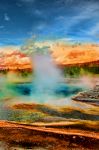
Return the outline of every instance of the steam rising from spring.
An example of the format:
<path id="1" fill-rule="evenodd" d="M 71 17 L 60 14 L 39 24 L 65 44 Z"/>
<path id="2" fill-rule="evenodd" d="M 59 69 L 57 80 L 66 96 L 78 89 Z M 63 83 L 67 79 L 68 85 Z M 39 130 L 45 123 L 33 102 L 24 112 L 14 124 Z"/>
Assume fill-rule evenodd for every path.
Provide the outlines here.
<path id="1" fill-rule="evenodd" d="M 38 92 L 43 93 L 52 93 L 61 81 L 62 79 L 61 73 L 59 69 L 57 68 L 53 62 L 52 58 L 48 55 L 36 55 L 34 58 L 34 67 L 35 79 L 34 83 L 35 81 L 35 85 Z"/>

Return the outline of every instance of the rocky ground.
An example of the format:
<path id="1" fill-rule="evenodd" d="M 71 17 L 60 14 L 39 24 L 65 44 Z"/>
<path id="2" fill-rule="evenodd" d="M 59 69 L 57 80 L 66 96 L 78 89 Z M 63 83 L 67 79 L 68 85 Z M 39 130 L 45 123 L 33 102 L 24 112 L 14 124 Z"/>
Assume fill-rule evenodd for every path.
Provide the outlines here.
<path id="1" fill-rule="evenodd" d="M 3 143 L 4 144 L 2 148 L 4 148 L 1 150 L 18 150 L 21 148 L 19 147 L 26 149 L 26 150 L 31 149 L 36 150 L 56 150 L 54 149 L 61 150 L 86 150 L 91 150 L 89 149 L 98 150 L 99 148 L 99 133 L 93 131 L 88 131 L 77 129 L 73 129 L 67 128 L 69 129 L 63 129 L 51 127 L 46 127 L 42 126 L 41 128 L 39 125 L 39 127 L 32 125 L 28 125 L 11 122 L 4 121 L 0 121 L 0 139 Z"/>
<path id="2" fill-rule="evenodd" d="M 94 104 L 99 105 L 99 85 L 96 85 L 95 88 L 88 91 L 82 92 L 72 98 L 72 99 L 76 101 L 87 102 Z"/>

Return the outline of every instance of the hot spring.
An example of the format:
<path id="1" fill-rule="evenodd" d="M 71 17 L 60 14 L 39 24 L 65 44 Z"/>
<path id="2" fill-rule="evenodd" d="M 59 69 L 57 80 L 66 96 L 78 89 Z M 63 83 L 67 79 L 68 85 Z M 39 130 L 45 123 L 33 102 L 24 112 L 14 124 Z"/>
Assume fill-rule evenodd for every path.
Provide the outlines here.
<path id="1" fill-rule="evenodd" d="M 70 96 L 70 95 L 74 94 L 80 90 L 81 90 L 81 88 L 73 86 L 66 85 L 64 82 L 64 77 L 61 71 L 55 64 L 51 56 L 47 54 L 37 54 L 39 55 L 34 55 L 33 60 L 34 72 L 32 86 L 31 99 L 38 103 L 49 103 L 49 104 L 53 103 L 53 104 L 57 103 L 57 100 L 61 98 Z"/>

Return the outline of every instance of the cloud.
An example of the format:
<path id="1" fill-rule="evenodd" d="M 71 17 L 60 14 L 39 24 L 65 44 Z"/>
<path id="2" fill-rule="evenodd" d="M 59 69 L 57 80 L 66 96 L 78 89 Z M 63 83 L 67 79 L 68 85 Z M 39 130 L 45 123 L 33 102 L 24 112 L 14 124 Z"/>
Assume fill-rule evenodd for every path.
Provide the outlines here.
<path id="1" fill-rule="evenodd" d="M 22 7 L 22 4 L 18 3 L 16 3 L 17 8 L 18 7 Z"/>
<path id="2" fill-rule="evenodd" d="M 99 8 L 97 3 L 89 3 L 81 7 L 79 12 L 78 13 L 80 14 L 74 15 L 71 19 L 71 20 L 68 21 L 70 22 L 66 22 L 66 26 L 67 30 L 76 25 L 85 20 L 92 19 L 94 17 L 98 17 L 98 14 Z"/>
<path id="3" fill-rule="evenodd" d="M 74 38 L 70 38 L 66 37 L 67 38 L 60 38 L 52 40 L 44 40 L 36 41 L 35 45 L 39 47 L 49 46 L 50 48 L 53 44 L 60 43 L 66 43 L 71 42 L 69 43 L 74 42 Z"/>
<path id="4" fill-rule="evenodd" d="M 6 21 L 10 21 L 10 18 L 6 12 L 4 15 L 4 20 Z"/>
<path id="5" fill-rule="evenodd" d="M 88 35 L 88 29 L 90 33 L 90 35 L 96 33 L 98 33 L 97 32 L 99 28 L 99 24 L 97 23 L 96 25 L 97 20 L 99 20 L 99 7 L 97 2 L 92 2 L 92 1 L 90 2 L 80 2 L 78 6 L 74 6 L 69 16 L 67 13 L 67 12 L 63 14 L 64 13 L 61 13 L 58 15 L 54 17 L 53 22 L 49 25 L 47 21 L 45 20 L 43 20 L 43 25 L 42 22 L 34 27 L 32 28 L 34 29 L 33 32 L 37 31 L 37 33 L 47 36 L 45 35 L 48 35 L 50 39 L 50 37 L 55 37 L 55 35 L 58 39 L 60 36 L 60 38 L 68 37 L 68 39 L 66 38 L 65 41 L 68 42 L 75 42 L 76 40 L 79 41 L 86 41 L 84 40 L 91 41 L 92 39 L 93 38 Z M 42 15 L 40 11 L 39 13 L 39 10 L 36 10 L 36 12 L 38 15 Z M 92 25 L 95 24 L 95 26 Z"/>
<path id="6" fill-rule="evenodd" d="M 61 22 L 59 23 L 63 24 L 61 30 L 65 32 L 67 34 L 71 31 L 73 31 L 73 29 L 76 29 L 78 25 L 82 23 L 82 25 L 84 25 L 84 21 L 87 22 L 89 21 L 87 20 L 91 20 L 93 21 L 94 19 L 98 19 L 99 21 L 99 14 L 98 16 L 99 12 L 99 8 L 98 3 L 94 2 L 93 4 L 93 2 L 89 2 L 85 3 L 84 1 L 84 3 L 82 2 L 78 7 L 78 4 L 76 8 L 72 8 L 75 9 L 71 11 L 73 12 L 74 10 L 74 13 L 69 16 L 65 15 L 61 15 L 56 18 L 57 22 Z M 88 24 L 89 26 L 89 23 Z M 81 25 L 80 26 L 81 28 Z"/>
<path id="7" fill-rule="evenodd" d="M 38 31 L 43 30 L 44 30 L 44 29 L 46 26 L 46 24 L 42 23 L 38 25 L 37 24 L 36 30 L 40 30 Z"/>
<path id="8" fill-rule="evenodd" d="M 97 36 L 95 35 L 99 34 L 99 22 L 96 22 L 89 30 L 87 33 L 88 35 Z"/>
<path id="9" fill-rule="evenodd" d="M 70 37 L 66 37 L 64 38 L 59 38 L 54 41 L 54 42 L 58 43 L 56 42 L 65 43 L 71 42 L 70 43 L 75 41 L 74 38 Z"/>
<path id="10" fill-rule="evenodd" d="M 62 15 L 61 15 L 57 17 L 56 16 L 56 21 L 66 21 L 66 17 Z"/>
<path id="11" fill-rule="evenodd" d="M 0 29 L 4 29 L 6 27 L 2 25 L 1 24 Z"/>
<path id="12" fill-rule="evenodd" d="M 33 11 L 36 15 L 42 15 L 43 14 L 42 11 L 41 11 L 38 9 L 37 9 Z"/>

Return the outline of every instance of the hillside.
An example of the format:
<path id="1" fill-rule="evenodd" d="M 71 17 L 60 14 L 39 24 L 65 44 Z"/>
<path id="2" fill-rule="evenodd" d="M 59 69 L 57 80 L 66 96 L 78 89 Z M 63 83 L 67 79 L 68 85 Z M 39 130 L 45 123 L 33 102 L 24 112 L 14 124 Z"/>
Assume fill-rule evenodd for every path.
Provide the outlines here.
<path id="1" fill-rule="evenodd" d="M 98 65 L 99 63 L 99 45 L 86 44 L 80 45 L 71 45 L 73 46 L 69 45 L 57 44 L 53 46 L 52 45 L 51 52 L 52 50 L 52 55 L 56 63 L 57 64 L 63 66 L 69 66 L 82 65 L 86 64 L 88 65 L 93 64 L 93 63 Z"/>
<path id="2" fill-rule="evenodd" d="M 55 44 L 50 47 L 51 53 L 52 56 L 55 63 L 59 66 L 67 66 L 65 67 L 72 66 L 85 66 L 83 65 L 89 66 L 93 66 L 94 63 L 97 67 L 99 64 L 99 45 L 86 44 L 80 45 L 71 45 L 59 44 Z M 20 51 L 19 49 L 13 49 L 7 48 L 9 49 L 0 49 L 0 70 L 30 70 L 32 69 L 32 65 L 29 56 L 28 56 Z"/>

